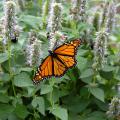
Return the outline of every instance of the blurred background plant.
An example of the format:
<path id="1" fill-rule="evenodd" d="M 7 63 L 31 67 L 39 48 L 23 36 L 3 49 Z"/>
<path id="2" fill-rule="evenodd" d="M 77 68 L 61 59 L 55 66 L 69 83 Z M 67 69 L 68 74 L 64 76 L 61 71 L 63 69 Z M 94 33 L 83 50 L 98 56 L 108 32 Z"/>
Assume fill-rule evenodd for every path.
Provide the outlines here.
<path id="1" fill-rule="evenodd" d="M 120 46 L 120 7 L 119 0 L 69 0 L 1 0 L 0 5 L 0 120 L 60 120 L 120 120 Z M 81 38 L 84 42 L 78 50 L 78 53 L 76 57 L 77 61 L 77 65 L 71 69 L 61 78 L 53 78 L 43 81 L 38 85 L 34 87 L 32 80 L 35 71 L 41 62 L 48 54 L 48 49 L 52 50 L 56 47 L 67 41 L 75 39 L 76 38 Z"/>

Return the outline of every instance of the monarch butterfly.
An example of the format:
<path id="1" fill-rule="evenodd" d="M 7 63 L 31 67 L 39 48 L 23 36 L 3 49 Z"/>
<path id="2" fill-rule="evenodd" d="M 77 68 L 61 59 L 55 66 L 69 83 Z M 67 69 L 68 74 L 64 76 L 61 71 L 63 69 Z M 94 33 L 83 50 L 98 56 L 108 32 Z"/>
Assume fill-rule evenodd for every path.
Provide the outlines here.
<path id="1" fill-rule="evenodd" d="M 64 75 L 67 70 L 75 65 L 76 65 L 75 55 L 77 51 L 78 46 L 81 44 L 81 40 L 80 39 L 76 39 L 74 40 L 69 43 L 65 43 L 62 45 L 61 45 L 54 50 L 52 51 L 49 50 L 49 55 L 46 57 L 38 68 L 34 77 L 33 80 L 34 83 L 38 83 L 42 80 L 46 78 L 49 78 L 53 76 L 58 77 L 60 77 Z"/>

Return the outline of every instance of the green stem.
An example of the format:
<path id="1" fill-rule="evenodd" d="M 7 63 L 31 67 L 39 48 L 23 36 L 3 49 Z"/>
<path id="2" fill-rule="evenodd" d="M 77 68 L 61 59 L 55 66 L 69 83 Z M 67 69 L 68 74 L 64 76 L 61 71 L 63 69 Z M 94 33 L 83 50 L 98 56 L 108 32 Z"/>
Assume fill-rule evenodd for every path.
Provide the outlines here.
<path id="1" fill-rule="evenodd" d="M 54 106 L 53 95 L 53 91 L 51 91 L 50 94 L 50 102 L 53 109 Z M 51 79 L 52 84 L 51 82 L 52 88 L 54 86 L 54 82 L 52 78 Z"/>
<path id="2" fill-rule="evenodd" d="M 9 71 L 12 84 L 12 88 L 14 93 L 14 96 L 16 96 L 16 94 L 13 81 L 12 77 L 13 75 L 12 76 L 11 65 L 11 44 L 9 38 L 8 41 L 8 52 L 9 62 L 8 60 L 9 64 Z"/>

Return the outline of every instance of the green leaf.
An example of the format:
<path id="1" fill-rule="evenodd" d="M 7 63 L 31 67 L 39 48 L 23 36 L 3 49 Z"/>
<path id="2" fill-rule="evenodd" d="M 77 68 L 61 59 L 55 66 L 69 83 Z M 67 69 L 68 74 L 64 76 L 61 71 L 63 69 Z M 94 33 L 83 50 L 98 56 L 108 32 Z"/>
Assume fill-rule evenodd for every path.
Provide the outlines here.
<path id="1" fill-rule="evenodd" d="M 31 72 L 32 70 L 32 68 L 26 67 L 22 68 L 20 68 L 20 71 Z"/>
<path id="2" fill-rule="evenodd" d="M 5 73 L 1 75 L 2 82 L 3 81 L 9 81 L 10 79 L 10 75 L 7 73 Z"/>
<path id="3" fill-rule="evenodd" d="M 110 72 L 101 71 L 99 72 L 101 77 L 105 78 L 107 80 L 111 80 L 113 77 L 113 72 L 112 71 Z"/>
<path id="4" fill-rule="evenodd" d="M 27 87 L 28 94 L 26 95 L 30 97 L 31 95 L 32 97 L 35 91 L 35 87 Z"/>
<path id="5" fill-rule="evenodd" d="M 22 119 L 25 119 L 29 113 L 27 110 L 27 109 L 24 105 L 20 104 L 17 104 L 15 110 L 15 112 L 16 116 L 17 116 Z"/>
<path id="6" fill-rule="evenodd" d="M 108 72 L 114 71 L 116 68 L 112 66 L 105 65 L 102 69 L 103 71 Z"/>
<path id="7" fill-rule="evenodd" d="M 95 87 L 89 87 L 90 93 L 95 96 L 95 97 L 103 102 L 104 102 L 104 91 L 102 89 Z"/>
<path id="8" fill-rule="evenodd" d="M 0 102 L 4 103 L 8 103 L 10 99 L 8 98 L 10 97 L 4 94 L 0 93 Z"/>
<path id="9" fill-rule="evenodd" d="M 5 117 L 9 117 L 7 116 L 12 113 L 14 109 L 14 107 L 10 105 L 6 104 L 0 104 L 0 117 L 1 119 Z"/>
<path id="10" fill-rule="evenodd" d="M 20 21 L 28 25 L 29 25 L 34 28 L 37 29 L 40 25 L 41 18 L 39 17 L 34 16 L 30 15 L 22 15 L 19 19 Z"/>
<path id="11" fill-rule="evenodd" d="M 68 106 L 69 111 L 72 111 L 73 113 L 77 113 L 81 112 L 86 109 L 87 106 L 89 105 L 90 101 L 86 100 L 80 100 L 80 101 L 75 103 Z"/>
<path id="12" fill-rule="evenodd" d="M 42 85 L 41 88 L 41 92 L 40 93 L 42 94 L 46 94 L 52 91 L 53 91 L 53 90 L 52 86 L 48 85 Z"/>
<path id="13" fill-rule="evenodd" d="M 96 99 L 94 100 L 98 107 L 103 111 L 107 111 L 108 107 L 108 104 L 100 101 L 101 100 Z"/>
<path id="14" fill-rule="evenodd" d="M 62 120 L 68 120 L 68 114 L 66 109 L 64 108 L 62 108 L 58 106 L 54 106 L 54 107 L 51 111 L 53 115 L 54 115 Z"/>
<path id="15" fill-rule="evenodd" d="M 0 63 L 2 63 L 9 59 L 8 54 L 6 53 L 0 53 Z"/>
<path id="16" fill-rule="evenodd" d="M 106 120 L 106 118 L 105 115 L 106 117 L 105 113 L 102 113 L 101 111 L 96 111 L 91 113 L 83 120 Z"/>
<path id="17" fill-rule="evenodd" d="M 24 87 L 33 86 L 33 85 L 32 81 L 27 73 L 24 72 L 20 73 L 20 74 L 15 76 L 14 79 L 14 85 L 18 86 L 19 87 Z"/>
<path id="18" fill-rule="evenodd" d="M 77 64 L 78 68 L 82 71 L 86 68 L 87 64 L 87 59 L 83 57 L 80 57 L 76 60 L 78 61 Z"/>
<path id="19" fill-rule="evenodd" d="M 86 78 L 92 76 L 94 73 L 92 69 L 88 69 L 84 71 L 81 73 L 80 79 L 81 78 Z"/>
<path id="20" fill-rule="evenodd" d="M 89 52 L 88 50 L 80 49 L 78 53 L 77 52 L 77 57 L 81 58 L 79 57 L 83 56 Z"/>
<path id="21" fill-rule="evenodd" d="M 32 102 L 32 106 L 38 110 L 42 115 L 45 115 L 45 103 L 43 97 L 35 97 Z"/>
<path id="22" fill-rule="evenodd" d="M 12 113 L 8 116 L 8 120 L 18 120 L 18 118 L 15 114 L 14 112 Z M 19 120 L 20 120 L 20 119 L 19 118 Z"/>

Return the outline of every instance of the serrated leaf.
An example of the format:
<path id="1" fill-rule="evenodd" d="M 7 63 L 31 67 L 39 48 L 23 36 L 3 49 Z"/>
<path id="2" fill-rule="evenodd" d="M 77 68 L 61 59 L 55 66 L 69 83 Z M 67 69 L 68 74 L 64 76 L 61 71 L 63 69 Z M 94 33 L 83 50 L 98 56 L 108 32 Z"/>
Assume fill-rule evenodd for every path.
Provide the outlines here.
<path id="1" fill-rule="evenodd" d="M 82 120 L 106 120 L 106 116 L 105 118 L 106 115 L 100 111 L 96 111 L 91 113 L 84 119 Z"/>
<path id="2" fill-rule="evenodd" d="M 0 104 L 0 118 L 2 119 L 4 117 L 8 117 L 8 115 L 12 113 L 14 109 L 14 107 L 8 104 Z"/>
<path id="3" fill-rule="evenodd" d="M 0 63 L 2 63 L 9 59 L 8 54 L 6 53 L 0 53 Z"/>
<path id="4" fill-rule="evenodd" d="M 32 70 L 32 68 L 26 67 L 22 68 L 20 68 L 20 71 L 31 72 Z"/>
<path id="5" fill-rule="evenodd" d="M 8 120 L 18 120 L 18 117 L 14 114 L 16 113 L 12 113 L 8 116 Z"/>
<path id="6" fill-rule="evenodd" d="M 10 97 L 4 94 L 0 93 L 0 102 L 4 103 L 8 103 L 10 99 L 8 98 Z"/>
<path id="7" fill-rule="evenodd" d="M 78 55 L 77 60 L 78 61 L 77 64 L 78 68 L 82 71 L 83 70 L 86 68 L 87 64 L 87 59 L 83 57 L 79 57 Z"/>
<path id="8" fill-rule="evenodd" d="M 48 85 L 42 85 L 41 88 L 41 92 L 39 93 L 44 94 L 46 94 L 52 91 L 53 90 L 52 86 Z"/>
<path id="9" fill-rule="evenodd" d="M 19 19 L 20 21 L 25 23 L 26 24 L 27 24 L 36 29 L 37 28 L 40 26 L 40 22 L 38 22 L 42 20 L 40 19 L 42 18 L 30 15 L 22 15 Z"/>
<path id="10" fill-rule="evenodd" d="M 84 71 L 81 73 L 80 79 L 81 78 L 86 78 L 92 76 L 94 73 L 92 69 L 88 69 Z"/>
<path id="11" fill-rule="evenodd" d="M 7 73 L 3 73 L 5 74 L 2 74 L 0 79 L 2 79 L 2 81 L 9 81 L 10 79 L 10 75 Z"/>
<path id="12" fill-rule="evenodd" d="M 18 86 L 19 87 L 24 87 L 33 86 L 33 85 L 32 81 L 27 73 L 24 72 L 20 73 L 20 74 L 15 76 L 14 79 L 14 85 Z"/>
<path id="13" fill-rule="evenodd" d="M 42 115 L 45 115 L 45 103 L 43 97 L 35 97 L 32 102 L 32 106 L 38 110 Z"/>
<path id="14" fill-rule="evenodd" d="M 109 72 L 114 71 L 116 68 L 112 66 L 105 65 L 102 69 L 102 71 Z"/>
<path id="15" fill-rule="evenodd" d="M 104 102 L 104 91 L 102 89 L 95 87 L 89 87 L 90 93 L 95 96 L 95 97 L 103 102 Z"/>
<path id="16" fill-rule="evenodd" d="M 53 115 L 54 115 L 62 120 L 68 120 L 68 116 L 67 109 L 59 107 L 60 106 L 54 106 L 54 107 L 51 111 Z"/>
<path id="17" fill-rule="evenodd" d="M 113 72 L 112 71 L 110 72 L 100 71 L 99 74 L 100 72 L 100 76 L 108 80 L 112 79 L 113 77 Z"/>
<path id="18" fill-rule="evenodd" d="M 26 118 L 29 113 L 27 110 L 27 109 L 24 105 L 18 104 L 17 104 L 15 109 L 15 113 L 19 118 L 24 119 Z"/>

